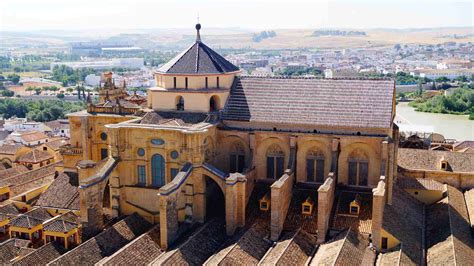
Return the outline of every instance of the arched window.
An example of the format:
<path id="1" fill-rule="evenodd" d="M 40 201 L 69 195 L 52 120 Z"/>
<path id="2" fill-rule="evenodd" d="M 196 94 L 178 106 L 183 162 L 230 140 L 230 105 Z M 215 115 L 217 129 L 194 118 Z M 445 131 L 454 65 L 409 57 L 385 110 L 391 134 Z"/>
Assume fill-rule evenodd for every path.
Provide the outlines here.
<path id="1" fill-rule="evenodd" d="M 368 186 L 368 157 L 363 151 L 359 150 L 355 150 L 349 155 L 348 164 L 348 185 Z"/>
<path id="2" fill-rule="evenodd" d="M 267 178 L 274 179 L 280 178 L 283 174 L 284 170 L 284 153 L 278 145 L 272 145 L 267 151 L 266 157 L 267 159 Z"/>
<path id="3" fill-rule="evenodd" d="M 176 110 L 180 111 L 184 111 L 184 98 L 182 96 L 178 96 L 176 99 Z"/>
<path id="4" fill-rule="evenodd" d="M 152 186 L 159 187 L 165 185 L 165 164 L 163 156 L 159 154 L 154 154 L 152 157 L 151 161 L 152 179 Z"/>
<path id="5" fill-rule="evenodd" d="M 307 153 L 306 160 L 306 165 L 307 181 L 310 182 L 317 182 L 321 183 L 324 182 L 324 156 L 321 151 L 315 150 L 311 150 Z"/>
<path id="6" fill-rule="evenodd" d="M 177 87 L 177 78 L 175 77 L 173 77 L 173 81 L 174 83 L 173 82 L 174 85 L 175 90 Z"/>
<path id="7" fill-rule="evenodd" d="M 185 89 L 188 89 L 188 77 L 185 77 Z"/>
<path id="8" fill-rule="evenodd" d="M 229 156 L 229 173 L 233 173 L 237 172 L 242 173 L 245 167 L 245 151 L 242 144 L 240 142 L 236 142 L 232 144 L 231 150 Z"/>
<path id="9" fill-rule="evenodd" d="M 220 86 L 219 81 L 219 77 L 217 77 L 216 80 L 216 87 L 219 88 Z"/>
<path id="10" fill-rule="evenodd" d="M 215 95 L 211 97 L 209 103 L 210 106 L 209 109 L 210 112 L 214 112 L 218 111 L 219 101 L 218 96 L 215 96 Z"/>
<path id="11" fill-rule="evenodd" d="M 205 77 L 205 88 L 208 88 L 208 77 Z"/>

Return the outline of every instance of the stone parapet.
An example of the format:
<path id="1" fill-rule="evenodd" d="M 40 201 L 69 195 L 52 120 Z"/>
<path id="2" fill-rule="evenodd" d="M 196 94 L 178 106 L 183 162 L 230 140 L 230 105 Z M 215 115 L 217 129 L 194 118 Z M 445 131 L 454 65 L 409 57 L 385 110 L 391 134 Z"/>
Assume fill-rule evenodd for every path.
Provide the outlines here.
<path id="1" fill-rule="evenodd" d="M 334 180 L 335 178 L 333 171 L 328 176 L 328 177 L 323 184 L 319 187 L 318 192 L 318 243 L 325 243 L 326 235 L 328 230 L 330 217 L 332 208 L 334 201 L 335 185 L 336 185 Z"/>

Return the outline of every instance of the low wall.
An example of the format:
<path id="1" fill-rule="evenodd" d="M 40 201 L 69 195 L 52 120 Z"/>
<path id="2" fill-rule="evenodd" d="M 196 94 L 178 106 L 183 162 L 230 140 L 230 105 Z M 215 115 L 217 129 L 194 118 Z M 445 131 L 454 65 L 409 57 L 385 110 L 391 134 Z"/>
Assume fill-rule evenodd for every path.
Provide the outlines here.
<path id="1" fill-rule="evenodd" d="M 334 201 L 335 185 L 334 177 L 334 173 L 330 172 L 328 177 L 323 184 L 319 187 L 318 192 L 318 210 L 317 208 L 318 214 L 318 243 L 324 243 L 329 226 L 329 222 Z"/>
<path id="2" fill-rule="evenodd" d="M 271 187 L 271 235 L 270 240 L 277 241 L 283 228 L 283 226 L 290 204 L 292 196 L 292 189 L 294 181 L 294 174 L 287 170 L 287 172 L 278 180 L 273 183 Z"/>
<path id="3" fill-rule="evenodd" d="M 412 170 L 406 169 L 399 167 L 399 173 L 403 176 L 414 178 L 422 178 L 431 179 L 439 182 L 445 184 L 455 187 L 459 189 L 468 189 L 474 187 L 474 173 L 460 173 L 444 171 L 432 171 L 416 170 Z"/>

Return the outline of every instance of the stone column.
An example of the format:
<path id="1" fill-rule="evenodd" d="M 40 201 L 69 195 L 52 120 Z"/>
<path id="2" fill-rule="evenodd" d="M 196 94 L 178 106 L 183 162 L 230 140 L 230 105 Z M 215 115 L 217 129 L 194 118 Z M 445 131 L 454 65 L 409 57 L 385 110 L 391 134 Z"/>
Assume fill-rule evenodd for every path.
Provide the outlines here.
<path id="1" fill-rule="evenodd" d="M 333 140 L 332 138 L 332 150 L 331 167 L 330 172 L 336 173 L 337 176 L 338 163 L 339 147 L 339 139 L 334 138 Z M 337 183 L 337 180 L 333 180 L 336 181 Z"/>
<path id="2" fill-rule="evenodd" d="M 226 180 L 225 187 L 226 185 L 225 194 L 226 230 L 227 235 L 233 235 L 238 225 L 239 226 L 243 226 L 245 223 L 245 208 L 246 196 L 245 191 L 246 177 L 239 173 L 232 173 Z"/>

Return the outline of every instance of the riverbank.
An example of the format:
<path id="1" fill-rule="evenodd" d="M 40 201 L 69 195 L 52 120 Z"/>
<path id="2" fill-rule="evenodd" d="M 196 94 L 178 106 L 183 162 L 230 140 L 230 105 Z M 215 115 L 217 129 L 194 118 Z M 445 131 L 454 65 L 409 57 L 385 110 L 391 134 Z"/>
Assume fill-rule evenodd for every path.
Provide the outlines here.
<path id="1" fill-rule="evenodd" d="M 459 141 L 468 140 L 474 140 L 474 121 L 468 119 L 468 115 L 456 115 L 437 113 L 416 112 L 414 107 L 408 106 L 408 102 L 399 102 L 396 108 L 396 113 L 399 118 L 398 120 L 408 124 L 424 126 L 433 126 L 434 132 L 442 134 L 446 138 L 453 138 Z"/>

